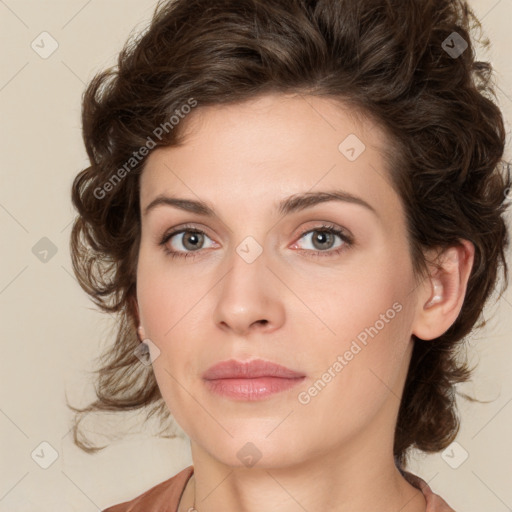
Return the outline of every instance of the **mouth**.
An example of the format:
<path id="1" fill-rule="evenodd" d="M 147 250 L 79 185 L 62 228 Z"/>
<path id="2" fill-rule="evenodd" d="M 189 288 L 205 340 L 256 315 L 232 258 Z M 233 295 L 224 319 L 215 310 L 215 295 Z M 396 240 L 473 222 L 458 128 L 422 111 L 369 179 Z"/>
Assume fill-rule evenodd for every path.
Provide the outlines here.
<path id="1" fill-rule="evenodd" d="M 249 401 L 260 400 L 275 394 L 289 389 L 297 385 L 305 379 L 305 374 L 297 372 L 278 364 L 258 359 L 247 362 L 232 360 L 221 362 L 209 368 L 202 376 L 205 383 L 209 390 L 217 394 L 236 400 Z"/>

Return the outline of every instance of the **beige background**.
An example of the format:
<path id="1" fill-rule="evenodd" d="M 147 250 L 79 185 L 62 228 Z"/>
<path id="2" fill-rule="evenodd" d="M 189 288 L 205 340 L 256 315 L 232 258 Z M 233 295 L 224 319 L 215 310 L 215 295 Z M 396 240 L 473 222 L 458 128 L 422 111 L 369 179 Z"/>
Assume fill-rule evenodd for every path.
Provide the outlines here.
<path id="1" fill-rule="evenodd" d="M 70 201 L 70 185 L 75 174 L 87 165 L 80 129 L 80 101 L 85 85 L 98 70 L 115 63 L 117 54 L 130 31 L 144 28 L 151 15 L 156 0 L 80 0 L 56 1 L 0 0 L 1 63 L 0 67 L 1 155 L 0 223 L 2 231 L 2 263 L 0 267 L 0 306 L 2 314 L 2 343 L 0 401 L 1 458 L 0 479 L 0 512 L 94 511 L 133 497 L 192 463 L 187 440 L 156 440 L 152 426 L 140 430 L 136 421 L 129 421 L 134 433 L 92 457 L 73 446 L 69 432 L 71 414 L 65 405 L 65 392 L 74 405 L 83 405 L 94 396 L 89 372 L 100 348 L 112 341 L 111 318 L 96 312 L 72 275 L 68 246 L 70 226 L 74 214 Z M 444 458 L 439 454 L 417 458 L 411 469 L 425 478 L 458 512 L 505 511 L 512 509 L 511 463 L 512 381 L 511 362 L 512 294 L 509 290 L 498 306 L 487 308 L 488 327 L 468 344 L 468 357 L 479 365 L 474 382 L 462 388 L 489 404 L 461 404 L 462 428 L 455 447 L 451 447 Z M 508 121 L 509 145 L 507 157 L 510 161 L 510 121 L 512 117 L 511 0 L 472 0 L 473 5 L 494 45 L 490 53 L 483 56 L 492 60 L 497 71 L 499 100 Z M 43 263 L 33 252 L 33 247 L 46 236 L 58 251 Z M 51 50 L 50 36 L 37 36 L 46 30 L 58 44 L 57 50 L 45 60 L 30 47 L 33 40 L 39 41 L 39 52 Z M 51 448 L 39 445 L 45 440 L 56 452 L 57 460 L 45 470 L 30 456 L 42 463 L 50 461 Z M 105 424 L 96 423 L 90 427 L 99 432 Z M 112 420 L 108 424 L 117 429 L 121 422 Z"/>

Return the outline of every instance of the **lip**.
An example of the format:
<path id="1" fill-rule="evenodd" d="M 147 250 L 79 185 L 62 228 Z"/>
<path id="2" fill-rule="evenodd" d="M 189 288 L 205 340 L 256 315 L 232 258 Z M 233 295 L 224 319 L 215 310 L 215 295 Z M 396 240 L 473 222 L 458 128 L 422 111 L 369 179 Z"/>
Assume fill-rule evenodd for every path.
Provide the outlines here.
<path id="1" fill-rule="evenodd" d="M 231 359 L 218 363 L 209 368 L 202 376 L 208 388 L 215 393 L 234 399 L 243 400 L 258 400 L 289 389 L 305 379 L 305 374 L 297 372 L 278 364 L 259 359 L 246 362 Z"/>
<path id="2" fill-rule="evenodd" d="M 207 380 L 224 379 L 249 379 L 261 377 L 270 377 L 287 378 L 292 379 L 306 376 L 305 374 L 297 372 L 281 365 L 272 362 L 259 359 L 244 362 L 232 359 L 215 364 L 203 373 L 203 379 Z"/>

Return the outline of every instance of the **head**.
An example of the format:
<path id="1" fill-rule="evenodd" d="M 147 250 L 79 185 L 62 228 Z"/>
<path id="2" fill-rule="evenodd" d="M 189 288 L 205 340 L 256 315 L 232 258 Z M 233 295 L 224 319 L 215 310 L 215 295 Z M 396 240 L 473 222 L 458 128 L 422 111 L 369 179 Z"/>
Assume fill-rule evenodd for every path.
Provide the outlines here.
<path id="1" fill-rule="evenodd" d="M 78 211 L 71 238 L 73 265 L 80 282 L 101 309 L 118 314 L 118 336 L 98 374 L 97 400 L 82 412 L 147 408 L 165 420 L 172 415 L 195 443 L 230 465 L 239 463 L 237 452 L 249 438 L 259 447 L 269 467 L 280 463 L 292 444 L 294 462 L 326 452 L 335 444 L 349 447 L 357 434 L 384 424 L 390 433 L 389 451 L 403 464 L 410 447 L 436 452 L 451 443 L 458 430 L 454 386 L 471 375 L 460 356 L 461 346 L 477 324 L 483 307 L 497 285 L 499 268 L 507 281 L 505 250 L 509 241 L 503 216 L 510 177 L 501 167 L 506 134 L 500 110 L 492 100 L 490 64 L 475 61 L 470 31 L 473 15 L 464 2 L 379 2 L 272 0 L 219 1 L 205 9 L 201 0 L 162 2 L 147 32 L 122 50 L 117 67 L 97 75 L 86 90 L 83 102 L 84 141 L 92 164 L 78 175 L 73 185 L 73 201 Z M 226 359 L 250 359 L 255 357 L 274 361 L 305 374 L 307 384 L 257 403 L 237 403 L 213 395 L 205 387 L 201 375 L 213 364 Z M 445 51 L 443 42 L 456 31 L 469 45 L 456 59 Z M 150 367 L 141 363 L 135 353 L 143 338 L 160 352 Z M 295 413 L 268 437 L 268 433 L 293 409 Z M 77 437 L 75 441 L 86 450 L 92 448 Z M 162 197 L 187 200 L 172 204 Z"/>

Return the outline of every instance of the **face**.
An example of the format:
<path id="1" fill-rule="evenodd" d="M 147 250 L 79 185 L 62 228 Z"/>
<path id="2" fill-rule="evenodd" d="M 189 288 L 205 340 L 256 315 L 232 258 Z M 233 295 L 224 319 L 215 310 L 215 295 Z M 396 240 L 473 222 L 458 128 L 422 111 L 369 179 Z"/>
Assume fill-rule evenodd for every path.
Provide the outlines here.
<path id="1" fill-rule="evenodd" d="M 387 139 L 376 125 L 355 118 L 350 111 L 329 99 L 275 94 L 235 105 L 198 108 L 186 118 L 186 137 L 183 146 L 157 149 L 149 156 L 141 178 L 140 194 L 142 229 L 137 275 L 137 298 L 141 326 L 160 354 L 153 361 L 154 373 L 167 407 L 198 450 L 230 466 L 242 466 L 245 453 L 259 459 L 260 466 L 275 467 L 300 462 L 338 450 L 356 449 L 391 442 L 401 390 L 411 352 L 411 328 L 415 306 L 414 279 L 407 242 L 405 218 L 400 199 L 391 186 L 382 153 Z M 204 373 L 215 364 L 226 360 L 247 361 L 257 359 L 276 363 L 296 372 L 297 378 L 279 378 L 204 380 Z M 204 203 L 210 210 L 191 206 L 194 202 Z"/>

